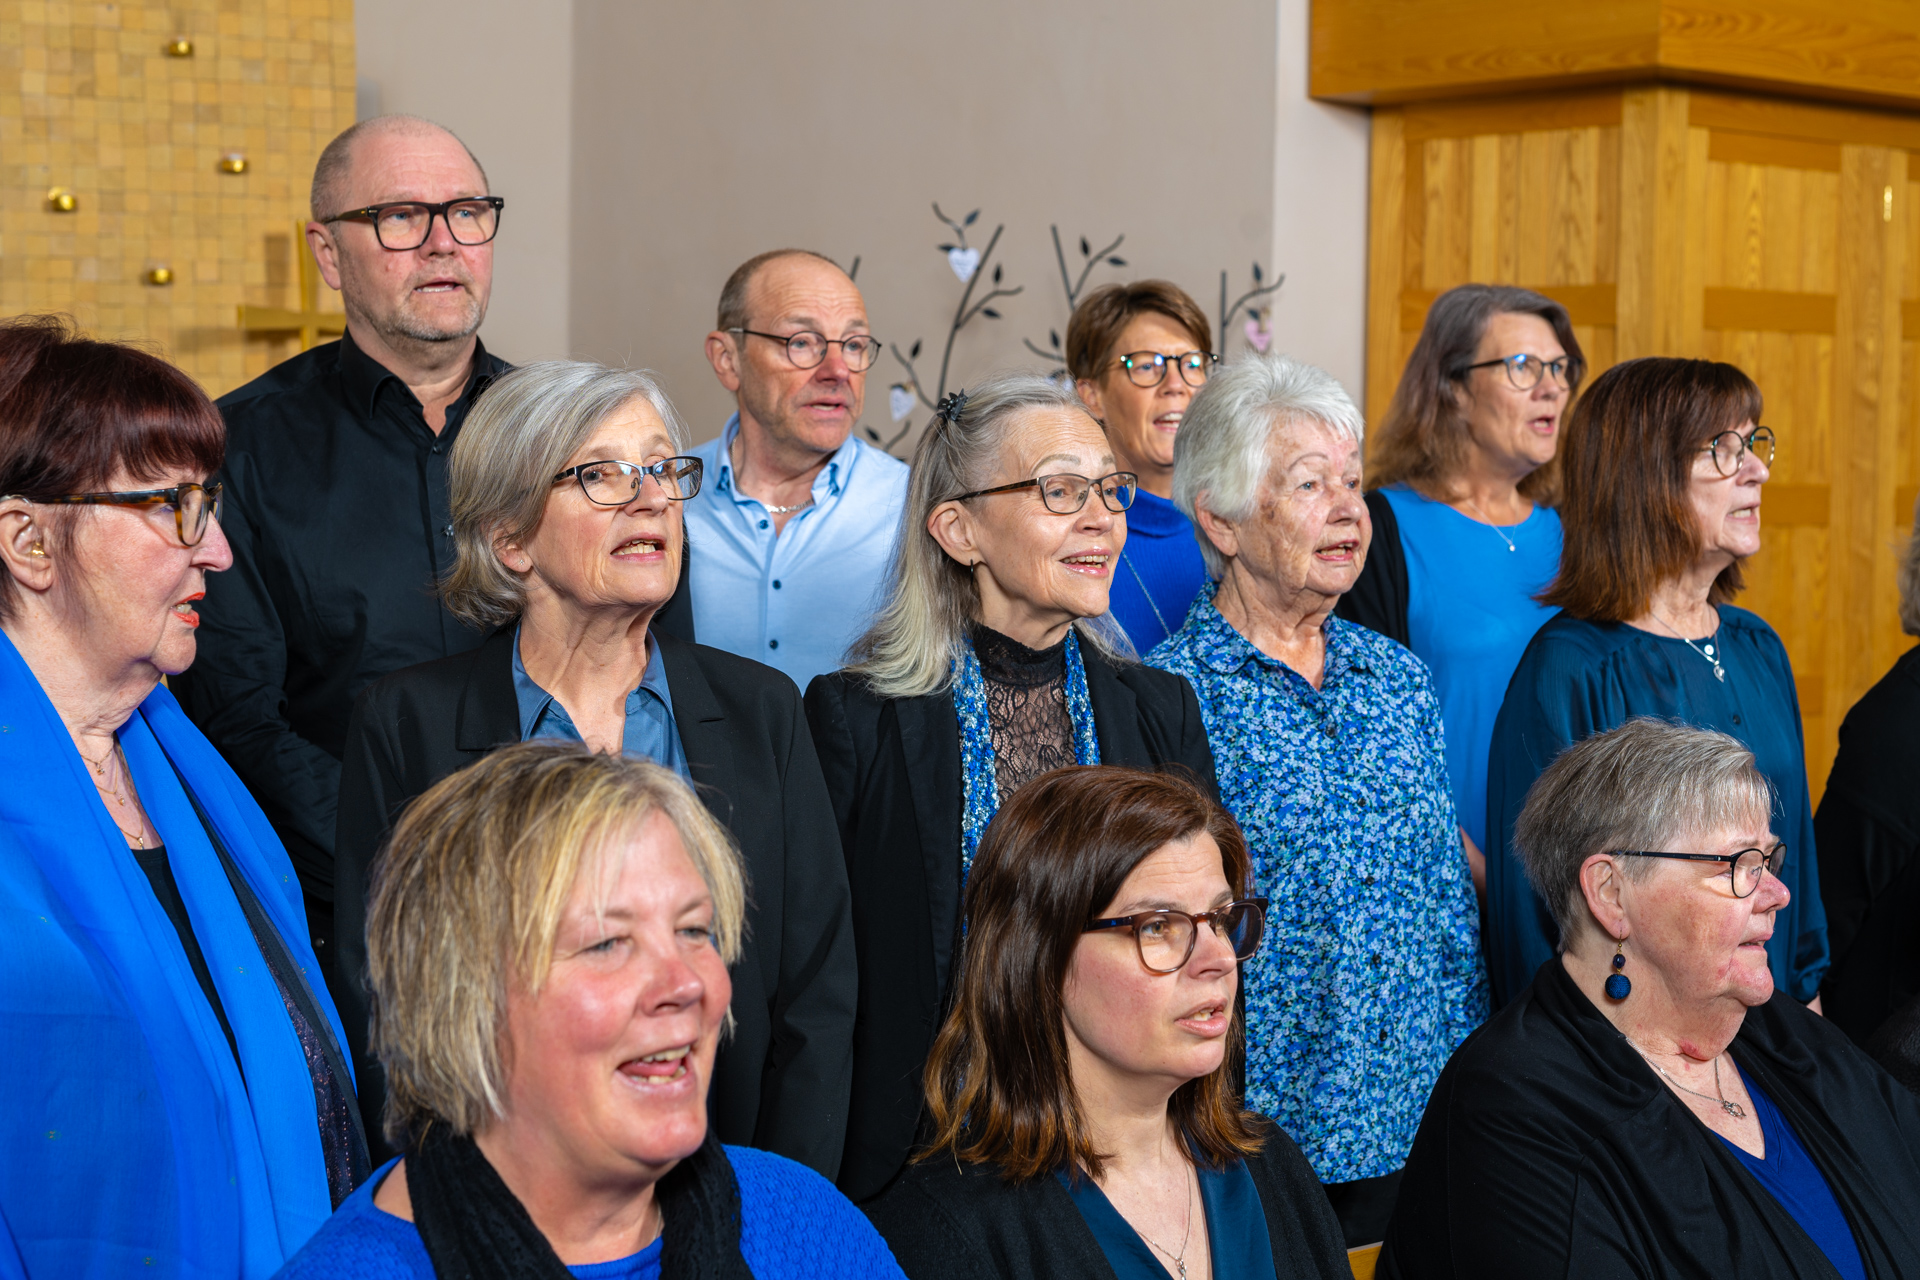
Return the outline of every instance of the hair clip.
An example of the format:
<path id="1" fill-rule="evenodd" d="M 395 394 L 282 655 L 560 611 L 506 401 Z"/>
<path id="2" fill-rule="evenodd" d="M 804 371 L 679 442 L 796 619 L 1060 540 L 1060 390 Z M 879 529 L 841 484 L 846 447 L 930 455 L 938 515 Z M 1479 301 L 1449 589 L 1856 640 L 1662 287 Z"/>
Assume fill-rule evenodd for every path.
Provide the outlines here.
<path id="1" fill-rule="evenodd" d="M 954 392 L 945 397 L 936 408 L 936 418 L 948 424 L 957 426 L 960 418 L 964 412 L 968 401 L 968 395 L 963 388 Z"/>

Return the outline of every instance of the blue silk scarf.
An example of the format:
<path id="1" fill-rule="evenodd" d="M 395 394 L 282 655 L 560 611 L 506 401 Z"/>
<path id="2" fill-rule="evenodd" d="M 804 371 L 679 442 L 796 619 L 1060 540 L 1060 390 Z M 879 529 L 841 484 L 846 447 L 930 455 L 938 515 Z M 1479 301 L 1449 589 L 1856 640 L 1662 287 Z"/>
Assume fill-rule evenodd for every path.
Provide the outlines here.
<path id="1" fill-rule="evenodd" d="M 960 728 L 963 793 L 962 834 L 962 885 L 966 880 L 981 839 L 997 811 L 999 799 L 983 675 L 971 638 L 962 636 L 963 651 L 954 661 L 953 685 L 956 711 Z M 1065 687 L 1076 765 L 1099 765 L 1100 756 L 1084 666 L 1074 629 L 1069 628 L 1065 642 Z"/>
<path id="2" fill-rule="evenodd" d="M 267 1280 L 332 1212 L 311 1074 L 277 986 L 181 780 L 185 780 L 305 977 L 335 1036 L 346 1042 L 308 940 L 300 891 L 287 855 L 254 800 L 164 687 L 155 687 L 119 733 L 142 802 L 164 843 L 175 879 L 238 1045 L 239 1067 L 170 922 L 102 802 L 62 720 L 10 640 L 0 634 L 0 1099 L 0 1276 L 70 1277 L 123 1276 Z"/>

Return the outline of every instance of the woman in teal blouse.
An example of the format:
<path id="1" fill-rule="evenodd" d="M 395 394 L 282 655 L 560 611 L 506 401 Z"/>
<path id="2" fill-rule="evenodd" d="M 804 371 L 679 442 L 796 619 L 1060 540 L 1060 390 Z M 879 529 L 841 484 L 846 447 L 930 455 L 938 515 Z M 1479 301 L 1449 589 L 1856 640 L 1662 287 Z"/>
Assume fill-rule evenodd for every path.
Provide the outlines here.
<path id="1" fill-rule="evenodd" d="M 1813 1007 L 1829 961 L 1797 698 L 1788 656 L 1778 635 L 1758 616 L 1729 604 L 1742 585 L 1741 564 L 1760 548 L 1761 494 L 1774 453 L 1774 433 L 1759 423 L 1763 399 L 1752 379 L 1730 364 L 1649 357 L 1615 366 L 1596 380 L 1575 411 L 1562 449 L 1564 546 L 1559 574 L 1541 602 L 1563 609 L 1534 636 L 1514 675 L 1494 728 L 1489 758 L 1486 953 L 1495 1006 L 1513 999 L 1557 949 L 1552 915 L 1529 885 L 1512 851 L 1513 825 L 1536 778 L 1565 747 L 1636 717 L 1651 716 L 1724 732 L 1748 746 L 1774 790 L 1773 833 L 1789 851 L 1780 876 L 1792 898 L 1780 911 L 1767 949 L 1776 985 Z"/>

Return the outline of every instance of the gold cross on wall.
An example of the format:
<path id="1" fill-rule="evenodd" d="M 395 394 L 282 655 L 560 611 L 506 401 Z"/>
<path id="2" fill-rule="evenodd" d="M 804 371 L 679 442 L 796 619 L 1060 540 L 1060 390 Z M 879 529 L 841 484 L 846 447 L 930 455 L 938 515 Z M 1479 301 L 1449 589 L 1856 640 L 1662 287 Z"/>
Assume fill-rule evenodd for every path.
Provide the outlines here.
<path id="1" fill-rule="evenodd" d="M 345 332 L 346 317 L 341 313 L 318 310 L 319 279 L 317 267 L 305 237 L 305 222 L 296 222 L 293 242 L 298 274 L 299 310 L 241 304 L 238 308 L 238 323 L 242 332 L 266 334 L 298 333 L 302 352 L 318 344 L 322 335 L 337 336 Z"/>

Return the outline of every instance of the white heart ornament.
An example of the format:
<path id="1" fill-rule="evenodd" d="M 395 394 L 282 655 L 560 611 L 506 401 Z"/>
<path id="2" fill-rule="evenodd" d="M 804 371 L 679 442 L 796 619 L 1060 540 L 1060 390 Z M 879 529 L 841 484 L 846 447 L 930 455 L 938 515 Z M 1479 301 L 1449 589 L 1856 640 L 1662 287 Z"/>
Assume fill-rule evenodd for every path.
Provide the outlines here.
<path id="1" fill-rule="evenodd" d="M 893 384 L 889 390 L 889 408 L 893 421 L 897 423 L 907 417 L 913 410 L 916 398 L 910 388 L 902 384 Z"/>
<path id="2" fill-rule="evenodd" d="M 948 250 L 947 255 L 950 266 L 962 283 L 968 282 L 978 269 L 981 255 L 979 250 L 971 247 L 956 247 Z"/>
<path id="3" fill-rule="evenodd" d="M 1251 318 L 1246 321 L 1244 329 L 1248 342 L 1258 352 L 1265 355 L 1271 342 L 1271 334 L 1260 318 Z"/>

